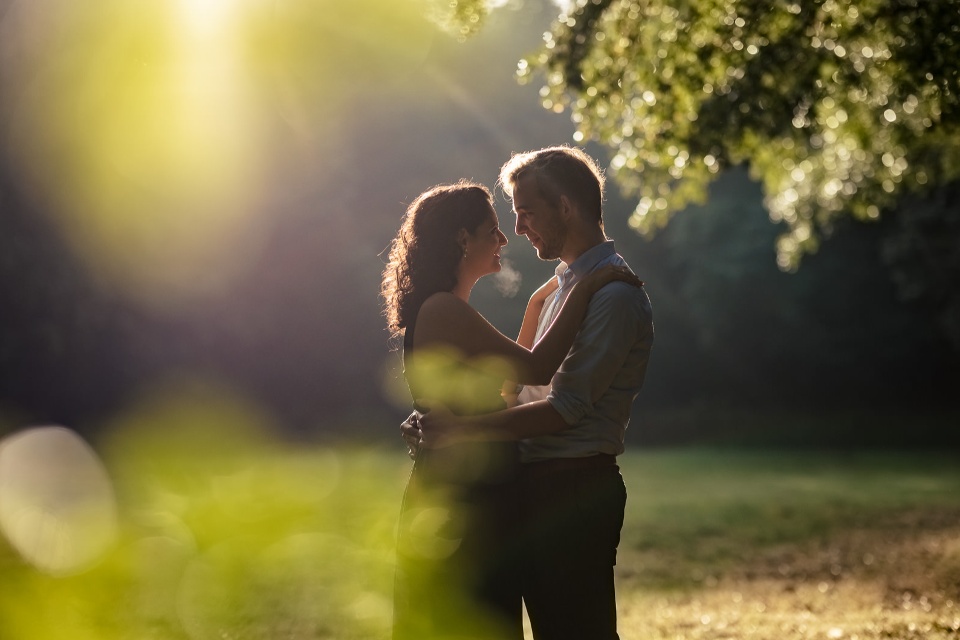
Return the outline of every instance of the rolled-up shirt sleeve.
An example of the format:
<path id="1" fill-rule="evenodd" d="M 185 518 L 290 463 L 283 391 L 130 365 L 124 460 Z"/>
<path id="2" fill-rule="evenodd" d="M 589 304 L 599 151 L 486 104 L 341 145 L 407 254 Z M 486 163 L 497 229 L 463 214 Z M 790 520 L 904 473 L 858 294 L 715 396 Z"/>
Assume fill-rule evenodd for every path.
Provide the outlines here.
<path id="1" fill-rule="evenodd" d="M 633 387 L 636 381 L 616 379 L 623 374 L 623 365 L 645 324 L 641 322 L 649 311 L 642 302 L 647 298 L 641 290 L 625 283 L 615 282 L 606 286 L 592 297 L 587 314 L 569 354 L 554 377 L 547 399 L 568 425 L 574 425 L 584 417 L 607 390 L 622 385 Z"/>

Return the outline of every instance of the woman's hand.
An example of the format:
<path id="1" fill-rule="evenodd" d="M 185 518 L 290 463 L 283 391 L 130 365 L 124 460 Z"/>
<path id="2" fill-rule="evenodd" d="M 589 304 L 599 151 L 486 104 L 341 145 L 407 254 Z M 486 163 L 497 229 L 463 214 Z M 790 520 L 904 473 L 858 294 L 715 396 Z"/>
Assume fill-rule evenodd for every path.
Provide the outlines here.
<path id="1" fill-rule="evenodd" d="M 579 282 L 578 286 L 583 286 L 589 289 L 591 293 L 595 293 L 605 285 L 616 281 L 625 282 L 633 286 L 640 287 L 645 283 L 626 267 L 617 265 L 606 265 L 589 273 Z"/>
<path id="2" fill-rule="evenodd" d="M 529 350 L 533 348 L 535 336 L 540 315 L 547 299 L 551 295 L 557 290 L 559 283 L 556 277 L 553 277 L 538 288 L 531 296 L 525 310 L 520 332 L 516 341 L 521 346 Z M 508 386 L 516 386 L 510 382 Z M 509 403 L 509 398 L 505 398 Z"/>
<path id="3" fill-rule="evenodd" d="M 558 281 L 556 277 L 552 277 L 537 289 L 531 296 L 529 304 L 536 305 L 542 307 L 548 297 L 555 292 L 559 285 Z"/>

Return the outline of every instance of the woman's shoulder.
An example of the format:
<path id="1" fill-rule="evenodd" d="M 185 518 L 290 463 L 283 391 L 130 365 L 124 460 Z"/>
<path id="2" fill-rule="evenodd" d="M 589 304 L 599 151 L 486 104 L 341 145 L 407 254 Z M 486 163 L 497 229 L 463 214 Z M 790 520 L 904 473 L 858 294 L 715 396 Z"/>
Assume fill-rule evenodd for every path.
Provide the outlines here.
<path id="1" fill-rule="evenodd" d="M 481 321 L 479 313 L 465 301 L 450 292 L 439 292 L 432 295 L 424 301 L 417 315 L 417 330 L 418 342 L 424 344 L 437 342 L 442 343 L 449 343 L 462 348 L 462 342 L 467 338 L 475 335 Z"/>
<path id="2" fill-rule="evenodd" d="M 429 296 L 422 304 L 418 316 L 423 317 L 424 315 L 443 314 L 461 312 L 466 308 L 471 309 L 469 305 L 451 292 L 438 292 Z"/>

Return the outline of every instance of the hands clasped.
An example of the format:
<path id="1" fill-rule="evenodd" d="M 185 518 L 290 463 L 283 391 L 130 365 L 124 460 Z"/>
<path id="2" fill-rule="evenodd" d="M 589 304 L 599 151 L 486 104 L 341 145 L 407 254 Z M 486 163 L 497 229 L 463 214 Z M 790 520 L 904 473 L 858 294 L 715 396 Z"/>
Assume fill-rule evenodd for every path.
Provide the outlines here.
<path id="1" fill-rule="evenodd" d="M 419 424 L 419 420 L 423 414 L 415 410 L 400 426 L 401 435 L 407 446 L 407 450 L 408 454 L 411 459 L 416 459 L 418 453 L 421 445 L 421 432 Z"/>
<path id="2" fill-rule="evenodd" d="M 408 446 L 408 454 L 411 458 L 415 458 L 420 449 L 437 449 L 452 445 L 463 439 L 462 430 L 455 415 L 441 404 L 434 402 L 427 404 L 421 401 L 419 404 L 430 407 L 428 412 L 414 411 L 401 425 L 401 435 Z"/>

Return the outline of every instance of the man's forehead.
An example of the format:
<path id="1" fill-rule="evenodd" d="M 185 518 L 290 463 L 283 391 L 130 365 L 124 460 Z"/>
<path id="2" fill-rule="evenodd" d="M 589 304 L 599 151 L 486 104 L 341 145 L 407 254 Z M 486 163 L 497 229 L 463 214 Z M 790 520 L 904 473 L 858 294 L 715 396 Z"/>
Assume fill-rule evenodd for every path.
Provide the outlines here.
<path id="1" fill-rule="evenodd" d="M 513 187 L 512 196 L 513 209 L 516 210 L 524 207 L 526 203 L 541 196 L 539 187 L 534 176 L 529 173 L 519 176 Z"/>

